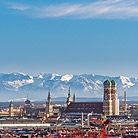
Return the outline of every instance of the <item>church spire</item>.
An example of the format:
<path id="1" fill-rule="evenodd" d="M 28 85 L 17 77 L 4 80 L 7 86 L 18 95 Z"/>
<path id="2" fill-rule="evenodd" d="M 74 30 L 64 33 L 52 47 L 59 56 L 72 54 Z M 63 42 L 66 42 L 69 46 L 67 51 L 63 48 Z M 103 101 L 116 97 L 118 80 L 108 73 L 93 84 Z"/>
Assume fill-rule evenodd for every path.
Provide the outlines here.
<path id="1" fill-rule="evenodd" d="M 48 97 L 48 102 L 51 103 L 51 99 L 50 90 L 49 88 Z"/>
<path id="2" fill-rule="evenodd" d="M 66 102 L 68 106 L 70 103 L 71 102 L 72 102 L 71 94 L 70 89 L 70 84 L 69 86 L 69 90 L 67 100 Z"/>
<path id="3" fill-rule="evenodd" d="M 69 87 L 68 97 L 71 97 L 70 88 L 70 84 Z"/>
<path id="4" fill-rule="evenodd" d="M 46 112 L 47 116 L 49 116 L 53 115 L 53 107 L 51 99 L 50 90 L 49 88 L 48 97 L 47 99 L 49 100 L 46 102 Z"/>
<path id="5" fill-rule="evenodd" d="M 27 95 L 27 101 L 28 99 L 28 93 Z"/>
<path id="6" fill-rule="evenodd" d="M 48 97 L 49 98 L 51 98 L 50 94 L 50 90 L 49 88 Z"/>
<path id="7" fill-rule="evenodd" d="M 74 92 L 73 98 L 73 102 L 75 102 L 75 94 Z"/>

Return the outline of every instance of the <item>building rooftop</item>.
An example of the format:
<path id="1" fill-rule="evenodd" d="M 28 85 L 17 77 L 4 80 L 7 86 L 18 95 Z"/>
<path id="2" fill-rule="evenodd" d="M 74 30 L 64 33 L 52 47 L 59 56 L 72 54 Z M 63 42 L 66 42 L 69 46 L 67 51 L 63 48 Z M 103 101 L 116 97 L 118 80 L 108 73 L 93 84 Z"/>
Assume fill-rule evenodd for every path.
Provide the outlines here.
<path id="1" fill-rule="evenodd" d="M 103 102 L 71 102 L 68 106 L 65 111 L 65 113 L 83 113 L 81 112 L 86 113 L 91 113 L 89 112 L 97 113 L 101 114 L 103 111 Z"/>

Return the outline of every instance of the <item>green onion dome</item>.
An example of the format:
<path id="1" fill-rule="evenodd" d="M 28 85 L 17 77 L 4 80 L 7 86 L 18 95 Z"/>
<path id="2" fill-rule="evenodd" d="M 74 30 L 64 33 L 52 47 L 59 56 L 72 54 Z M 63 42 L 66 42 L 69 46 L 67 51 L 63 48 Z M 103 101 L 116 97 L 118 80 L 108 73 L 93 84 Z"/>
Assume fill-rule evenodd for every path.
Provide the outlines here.
<path id="1" fill-rule="evenodd" d="M 9 105 L 9 107 L 13 107 L 13 105 L 12 100 Z"/>
<path id="2" fill-rule="evenodd" d="M 108 80 L 106 80 L 106 82 L 105 80 L 103 84 L 106 85 L 111 85 L 111 82 Z"/>
<path id="3" fill-rule="evenodd" d="M 111 83 L 111 84 L 116 86 L 117 85 L 116 81 L 112 80 Z"/>

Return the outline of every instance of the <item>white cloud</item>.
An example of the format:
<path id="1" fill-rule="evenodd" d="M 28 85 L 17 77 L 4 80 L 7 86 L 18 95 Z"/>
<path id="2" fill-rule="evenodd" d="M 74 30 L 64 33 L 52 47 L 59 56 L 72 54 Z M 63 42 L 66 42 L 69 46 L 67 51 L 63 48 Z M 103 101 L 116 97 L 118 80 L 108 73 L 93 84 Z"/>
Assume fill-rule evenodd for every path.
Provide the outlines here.
<path id="1" fill-rule="evenodd" d="M 11 9 L 23 11 L 30 9 L 30 6 L 26 5 L 19 4 L 15 3 L 8 3 L 9 7 L 7 8 Z"/>
<path id="2" fill-rule="evenodd" d="M 8 102 L 12 101 L 16 102 L 20 102 L 23 101 L 21 102 L 28 100 L 25 98 L 18 98 L 16 99 L 12 99 L 8 100 Z"/>
<path id="3" fill-rule="evenodd" d="M 79 3 L 75 4 L 71 3 L 65 3 L 53 5 L 39 6 L 27 6 L 19 4 L 13 4 L 10 6 L 10 10 L 11 9 L 19 10 L 23 12 L 27 15 L 37 18 L 53 18 L 57 17 L 68 18 L 82 19 L 95 18 L 114 18 L 118 19 L 123 18 L 121 19 L 128 18 L 138 18 L 138 1 L 136 0 L 99 0 L 99 1 L 88 3 L 82 2 L 84 3 Z M 28 10 L 29 9 L 31 10 Z"/>

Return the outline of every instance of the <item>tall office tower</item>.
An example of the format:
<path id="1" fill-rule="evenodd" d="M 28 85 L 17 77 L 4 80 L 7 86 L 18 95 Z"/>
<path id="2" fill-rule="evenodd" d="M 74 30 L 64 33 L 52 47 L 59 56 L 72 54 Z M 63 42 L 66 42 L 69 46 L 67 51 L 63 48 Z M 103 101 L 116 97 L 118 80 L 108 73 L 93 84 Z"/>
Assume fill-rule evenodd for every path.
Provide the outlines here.
<path id="1" fill-rule="evenodd" d="M 13 109 L 13 105 L 12 100 L 9 105 L 9 116 L 13 117 L 14 116 Z"/>
<path id="2" fill-rule="evenodd" d="M 66 102 L 67 106 L 72 102 L 72 100 L 70 90 L 70 84 L 69 86 L 69 90 L 67 100 Z"/>
<path id="3" fill-rule="evenodd" d="M 126 90 L 124 93 L 124 111 L 127 111 L 127 107 L 126 100 Z"/>
<path id="4" fill-rule="evenodd" d="M 117 84 L 113 79 L 111 82 L 111 93 L 112 107 L 112 111 L 113 115 L 119 115 L 119 101 L 118 96 L 116 92 L 116 88 Z"/>
<path id="5" fill-rule="evenodd" d="M 111 93 L 111 82 L 108 80 L 107 79 L 104 83 L 104 93 L 103 106 L 103 112 L 107 115 L 112 115 L 112 106 Z"/>
<path id="6" fill-rule="evenodd" d="M 53 107 L 50 94 L 50 90 L 49 89 L 48 97 L 48 101 L 46 103 L 46 112 L 47 116 L 52 116 L 53 114 Z"/>

